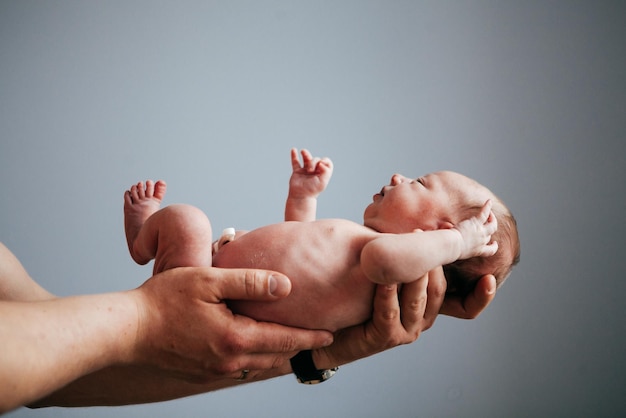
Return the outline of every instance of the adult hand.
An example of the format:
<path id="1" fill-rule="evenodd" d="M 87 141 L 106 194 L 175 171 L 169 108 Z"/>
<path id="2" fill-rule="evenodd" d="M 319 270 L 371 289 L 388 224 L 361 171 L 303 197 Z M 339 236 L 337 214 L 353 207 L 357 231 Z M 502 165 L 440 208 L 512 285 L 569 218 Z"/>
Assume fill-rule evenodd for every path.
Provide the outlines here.
<path id="1" fill-rule="evenodd" d="M 154 276 L 136 290 L 108 295 L 107 305 L 96 305 L 102 296 L 94 295 L 81 307 L 68 310 L 68 319 L 92 317 L 79 327 L 90 331 L 80 341 L 76 337 L 67 344 L 81 347 L 80 354 L 88 359 L 102 359 L 95 370 L 77 370 L 50 386 L 50 376 L 57 376 L 78 360 L 75 354 L 51 361 L 51 369 L 36 372 L 48 385 L 32 395 L 16 397 L 12 406 L 20 405 L 18 398 L 34 407 L 59 406 L 118 405 L 162 401 L 229 387 L 234 385 L 290 373 L 289 361 L 298 351 L 326 346 L 332 342 L 332 334 L 325 331 L 313 331 L 260 322 L 231 313 L 224 299 L 245 299 L 261 301 L 272 301 L 288 295 L 292 285 L 286 277 L 277 273 L 257 270 L 205 268 L 175 268 Z M 123 309 L 134 314 L 125 316 L 119 322 L 127 328 L 112 324 L 107 314 L 121 309 L 128 300 L 135 309 Z M 243 370 L 251 370 L 244 381 L 239 381 Z M 102 328 L 107 328 L 112 338 L 104 335 Z M 102 324 L 98 328 L 95 319 Z M 54 303 L 63 303 L 63 298 Z"/>
<path id="2" fill-rule="evenodd" d="M 431 271 L 418 280 L 403 285 L 399 293 L 396 285 L 378 285 L 374 299 L 372 318 L 367 323 L 338 331 L 335 335 L 335 340 L 333 344 L 313 351 L 314 362 L 317 368 L 326 369 L 335 367 L 362 358 L 366 357 L 396 346 L 410 343 L 418 339 L 421 333 L 433 325 L 444 301 L 446 284 L 442 269 L 439 268 Z"/>
<path id="3" fill-rule="evenodd" d="M 367 323 L 338 331 L 335 335 L 335 340 L 332 345 L 312 351 L 315 364 L 319 369 L 327 369 L 369 356 L 399 345 L 411 343 L 418 339 L 422 332 L 432 327 L 436 318 L 439 313 L 463 319 L 472 319 L 477 317 L 492 301 L 496 293 L 496 281 L 494 275 L 485 275 L 478 282 L 473 292 L 465 297 L 446 295 L 446 281 L 442 268 L 437 268 L 428 273 L 420 279 L 402 286 L 399 294 L 396 285 L 378 285 L 374 299 L 372 319 Z"/>
<path id="4" fill-rule="evenodd" d="M 330 332 L 302 330 L 271 323 L 258 322 L 250 318 L 232 313 L 224 301 L 228 299 L 266 301 L 276 300 L 289 294 L 292 285 L 286 277 L 278 273 L 256 270 L 205 268 L 178 268 L 161 273 L 147 281 L 137 290 L 139 311 L 139 328 L 137 334 L 137 344 L 131 364 L 148 364 L 174 377 L 199 383 L 227 377 L 234 378 L 241 376 L 242 370 L 262 370 L 275 368 L 286 362 L 300 350 L 323 347 L 333 342 Z"/>
<path id="5" fill-rule="evenodd" d="M 461 296 L 447 295 L 440 312 L 442 314 L 463 319 L 475 319 L 486 308 L 496 295 L 496 278 L 492 275 L 484 275 L 477 283 L 472 293 L 468 294 L 463 299 Z"/>

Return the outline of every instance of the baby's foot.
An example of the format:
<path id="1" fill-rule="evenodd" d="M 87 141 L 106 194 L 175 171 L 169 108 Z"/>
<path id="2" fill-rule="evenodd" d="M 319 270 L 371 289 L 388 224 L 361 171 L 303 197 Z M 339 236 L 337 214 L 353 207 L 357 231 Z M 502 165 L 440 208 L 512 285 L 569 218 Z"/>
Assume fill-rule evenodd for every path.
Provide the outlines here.
<path id="1" fill-rule="evenodd" d="M 138 260 L 133 248 L 133 244 L 146 220 L 159 209 L 166 192 L 166 183 L 160 180 L 155 183 L 151 180 L 147 180 L 144 187 L 144 182 L 139 182 L 124 193 L 124 224 L 128 247 L 133 259 L 140 264 L 144 264 L 150 260 Z"/>

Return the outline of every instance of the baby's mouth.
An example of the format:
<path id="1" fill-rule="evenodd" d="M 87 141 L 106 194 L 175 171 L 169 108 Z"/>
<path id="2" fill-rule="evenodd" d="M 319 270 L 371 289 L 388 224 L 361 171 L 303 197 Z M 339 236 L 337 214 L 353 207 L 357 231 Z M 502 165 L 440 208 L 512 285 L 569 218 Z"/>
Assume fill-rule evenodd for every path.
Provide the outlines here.
<path id="1" fill-rule="evenodd" d="M 377 200 L 377 198 L 381 198 L 385 196 L 385 190 L 390 186 L 383 186 L 380 191 L 380 192 L 376 194 L 373 196 L 374 200 Z"/>

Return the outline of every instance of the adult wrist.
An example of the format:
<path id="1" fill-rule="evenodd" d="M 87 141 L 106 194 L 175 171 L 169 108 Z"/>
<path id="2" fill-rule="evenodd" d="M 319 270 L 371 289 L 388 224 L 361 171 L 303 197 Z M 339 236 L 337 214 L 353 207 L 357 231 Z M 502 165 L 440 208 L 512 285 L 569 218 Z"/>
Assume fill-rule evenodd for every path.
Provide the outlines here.
<path id="1" fill-rule="evenodd" d="M 291 358 L 290 362 L 294 373 L 299 383 L 308 384 L 316 384 L 321 383 L 331 378 L 338 369 L 338 367 L 327 369 L 318 369 L 313 360 L 313 352 L 310 350 L 305 350 L 300 352 L 295 356 Z"/>

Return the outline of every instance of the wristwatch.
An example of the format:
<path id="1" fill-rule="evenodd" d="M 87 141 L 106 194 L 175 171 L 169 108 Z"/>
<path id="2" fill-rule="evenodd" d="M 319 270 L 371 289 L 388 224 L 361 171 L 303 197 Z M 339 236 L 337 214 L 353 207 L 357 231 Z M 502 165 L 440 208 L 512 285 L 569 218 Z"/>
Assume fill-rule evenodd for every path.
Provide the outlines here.
<path id="1" fill-rule="evenodd" d="M 331 378 L 339 368 L 337 367 L 331 369 L 321 370 L 316 369 L 313 360 L 311 350 L 305 350 L 298 353 L 297 355 L 290 359 L 292 369 L 299 383 L 308 384 L 316 384 L 321 383 Z"/>

